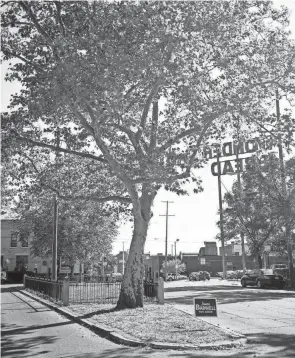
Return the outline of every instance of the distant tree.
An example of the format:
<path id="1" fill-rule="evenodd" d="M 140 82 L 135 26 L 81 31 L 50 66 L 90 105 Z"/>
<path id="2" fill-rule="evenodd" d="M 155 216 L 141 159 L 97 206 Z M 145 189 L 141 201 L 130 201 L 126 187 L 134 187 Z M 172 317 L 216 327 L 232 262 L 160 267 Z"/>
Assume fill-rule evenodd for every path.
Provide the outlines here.
<path id="1" fill-rule="evenodd" d="M 94 200 L 98 202 L 114 201 L 131 204 L 134 227 L 128 260 L 117 308 L 143 306 L 143 253 L 154 200 L 158 190 L 162 187 L 180 194 L 187 194 L 183 184 L 194 181 L 194 192 L 201 191 L 200 180 L 191 176 L 191 170 L 202 166 L 205 160 L 198 154 L 202 145 L 222 139 L 235 124 L 237 114 L 250 131 L 255 131 L 258 124 L 265 124 L 268 105 L 277 87 L 284 93 L 294 93 L 294 44 L 288 39 L 288 12 L 285 8 L 275 9 L 270 2 L 252 1 L 198 1 L 110 2 L 102 1 L 6 2 L 2 12 L 2 44 L 3 59 L 12 62 L 6 80 L 11 81 L 18 80 L 22 85 L 22 92 L 12 97 L 9 112 L 3 116 L 4 154 L 27 172 L 37 171 L 44 187 L 52 190 L 63 200 Z M 43 165 L 51 154 L 58 151 L 68 163 L 72 157 L 76 158 L 76 166 L 67 165 L 69 181 L 48 180 L 46 172 L 56 167 Z"/>
<path id="2" fill-rule="evenodd" d="M 83 203 L 80 202 L 76 203 L 60 202 L 58 209 L 58 257 L 60 257 L 70 265 L 72 265 L 77 261 L 88 263 L 94 263 L 100 261 L 102 255 L 109 255 L 112 250 L 112 244 L 117 235 L 117 224 L 114 216 L 107 217 L 102 215 L 98 217 L 97 213 L 102 212 L 99 204 L 89 202 Z M 44 258 L 52 256 L 53 218 L 53 201 L 49 197 L 41 198 L 34 197 L 31 206 L 21 204 L 15 210 L 19 218 L 18 228 L 22 237 L 27 238 L 30 234 L 32 237 L 32 242 L 31 251 L 33 255 Z"/>
<path id="3" fill-rule="evenodd" d="M 167 261 L 167 273 L 180 274 L 186 271 L 186 264 L 177 259 L 177 260 L 174 259 L 172 260 Z M 162 271 L 165 272 L 165 266 L 166 268 L 165 262 L 163 262 L 162 267 Z"/>
<path id="4" fill-rule="evenodd" d="M 258 159 L 254 157 L 252 163 L 242 175 L 242 190 L 240 193 L 237 182 L 233 183 L 232 191 L 225 193 L 224 198 L 226 206 L 224 209 L 224 224 L 225 240 L 230 241 L 237 238 L 243 231 L 251 253 L 257 260 L 260 268 L 262 268 L 262 255 L 266 244 L 272 244 L 282 254 L 287 252 L 287 246 L 284 226 L 289 225 L 291 229 L 295 227 L 295 214 L 294 177 L 295 173 L 294 158 L 290 159 L 286 164 L 287 200 L 282 196 L 281 179 L 281 172 L 278 158 L 275 155 L 271 154 L 264 158 L 263 165 L 259 165 Z"/>

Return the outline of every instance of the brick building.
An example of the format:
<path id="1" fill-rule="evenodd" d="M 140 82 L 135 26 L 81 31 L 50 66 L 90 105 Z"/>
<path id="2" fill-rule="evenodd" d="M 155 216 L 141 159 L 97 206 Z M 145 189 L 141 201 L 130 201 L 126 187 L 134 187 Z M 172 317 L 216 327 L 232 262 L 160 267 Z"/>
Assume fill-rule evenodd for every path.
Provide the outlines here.
<path id="1" fill-rule="evenodd" d="M 38 272 L 45 272 L 46 274 L 47 270 L 40 270 L 44 267 L 40 258 L 33 257 L 30 252 L 30 237 L 21 238 L 17 228 L 17 219 L 7 218 L 9 219 L 1 219 L 1 267 L 8 271 L 34 271 L 35 268 L 37 268 Z"/>

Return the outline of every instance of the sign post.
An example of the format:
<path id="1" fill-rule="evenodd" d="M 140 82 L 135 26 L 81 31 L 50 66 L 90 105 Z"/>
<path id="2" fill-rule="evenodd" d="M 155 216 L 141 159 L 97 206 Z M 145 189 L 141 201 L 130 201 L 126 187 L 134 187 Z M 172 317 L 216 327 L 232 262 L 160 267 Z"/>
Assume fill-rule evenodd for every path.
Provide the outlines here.
<path id="1" fill-rule="evenodd" d="M 220 235 L 222 247 L 222 259 L 223 275 L 223 279 L 227 279 L 226 265 L 225 252 L 224 236 L 223 219 L 223 212 L 222 201 L 221 182 L 221 178 L 220 159 L 220 150 L 218 150 L 217 155 L 218 175 L 218 186 L 219 204 L 220 224 Z"/>

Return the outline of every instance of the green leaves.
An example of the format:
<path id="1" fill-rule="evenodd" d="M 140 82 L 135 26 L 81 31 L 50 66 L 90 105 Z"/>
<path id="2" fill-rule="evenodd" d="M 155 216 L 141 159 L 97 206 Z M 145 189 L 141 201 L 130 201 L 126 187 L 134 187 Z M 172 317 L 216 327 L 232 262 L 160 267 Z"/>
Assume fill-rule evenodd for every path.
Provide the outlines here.
<path id="1" fill-rule="evenodd" d="M 237 183 L 234 183 L 231 192 L 225 194 L 224 199 L 226 206 L 224 210 L 224 228 L 226 240 L 237 239 L 242 231 L 245 235 L 248 246 L 254 255 L 261 254 L 266 243 L 270 244 L 274 243 L 277 250 L 281 253 L 286 252 L 286 239 L 282 240 L 284 233 L 283 227 L 287 226 L 294 227 L 295 209 L 294 184 L 294 157 L 286 162 L 286 173 L 287 197 L 285 201 L 282 188 L 282 184 L 280 164 L 278 159 L 274 154 L 269 154 L 260 166 L 257 160 L 252 163 L 242 175 L 241 192 Z M 279 249 L 279 242 L 281 246 Z"/>

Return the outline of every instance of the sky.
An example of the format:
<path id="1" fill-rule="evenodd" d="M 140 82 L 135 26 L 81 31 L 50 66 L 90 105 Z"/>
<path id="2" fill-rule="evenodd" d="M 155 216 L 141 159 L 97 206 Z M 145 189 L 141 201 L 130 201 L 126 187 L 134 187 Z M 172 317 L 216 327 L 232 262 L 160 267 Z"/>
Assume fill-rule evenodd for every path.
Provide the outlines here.
<path id="1" fill-rule="evenodd" d="M 166 209 L 166 205 L 163 201 L 170 201 L 169 206 L 169 215 L 175 215 L 168 218 L 168 254 L 172 253 L 172 246 L 178 238 L 177 245 L 177 253 L 182 252 L 192 252 L 197 253 L 204 244 L 204 241 L 214 241 L 218 231 L 216 224 L 219 218 L 218 211 L 218 188 L 217 177 L 212 176 L 210 168 L 211 164 L 214 160 L 210 160 L 204 168 L 194 171 L 194 175 L 201 177 L 204 191 L 198 194 L 192 194 L 188 196 L 178 196 L 170 192 L 163 190 L 159 192 L 155 200 L 153 208 L 153 216 L 150 223 L 147 239 L 145 247 L 145 252 L 150 254 L 165 253 L 165 243 L 166 221 L 165 217 Z M 132 234 L 132 222 L 128 222 L 119 226 L 119 234 L 113 245 L 113 253 L 116 254 L 124 248 L 128 249 L 130 245 Z M 1 104 L 2 110 L 6 109 L 9 102 L 10 95 L 19 90 L 19 84 L 15 83 L 4 83 L 4 76 L 7 69 L 7 64 L 3 63 L 1 67 Z M 274 0 L 275 6 L 285 5 L 292 11 L 291 16 L 291 23 L 292 37 L 295 37 L 295 0 Z M 222 193 L 230 189 L 235 177 L 226 175 L 222 177 Z"/>
<path id="2" fill-rule="evenodd" d="M 144 252 L 154 254 L 161 253 L 165 254 L 165 237 L 166 225 L 165 216 L 159 216 L 165 214 L 166 210 L 166 204 L 161 201 L 173 201 L 169 206 L 169 214 L 174 215 L 168 219 L 168 254 L 172 253 L 172 246 L 178 238 L 179 240 L 176 245 L 177 253 L 182 252 L 199 252 L 200 247 L 204 246 L 204 241 L 214 241 L 219 229 L 215 224 L 219 220 L 218 207 L 219 209 L 218 192 L 218 186 L 217 177 L 212 176 L 210 167 L 214 160 L 210 160 L 205 167 L 194 172 L 195 175 L 202 178 L 204 192 L 197 194 L 192 194 L 189 196 L 181 196 L 162 190 L 156 197 L 153 209 L 153 217 L 151 220 Z M 117 253 L 124 248 L 129 247 L 132 235 L 132 223 L 127 223 L 120 227 L 120 234 L 114 245 L 113 253 Z M 295 38 L 295 0 L 275 0 L 273 5 L 278 6 L 283 5 L 287 7 L 291 10 L 291 25 L 292 37 Z M 226 190 L 230 190 L 231 186 L 235 179 L 235 176 L 224 175 L 222 178 L 222 195 Z M 222 246 L 217 241 L 217 247 Z"/>

